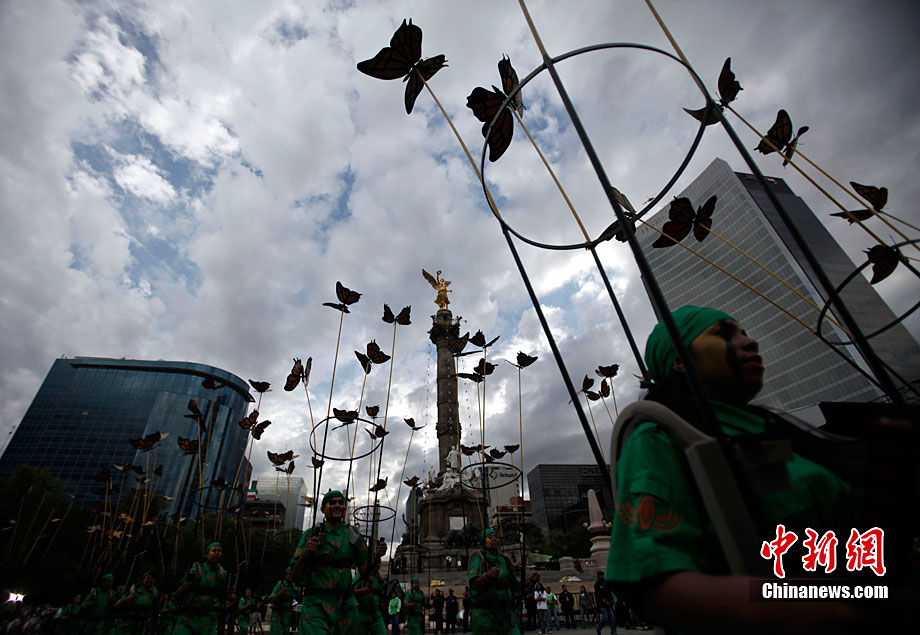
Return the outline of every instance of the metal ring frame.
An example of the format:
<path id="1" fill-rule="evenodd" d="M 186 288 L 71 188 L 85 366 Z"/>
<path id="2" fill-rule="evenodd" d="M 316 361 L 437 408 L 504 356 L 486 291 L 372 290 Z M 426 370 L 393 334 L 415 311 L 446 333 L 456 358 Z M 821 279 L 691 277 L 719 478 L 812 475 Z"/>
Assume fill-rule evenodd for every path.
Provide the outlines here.
<path id="1" fill-rule="evenodd" d="M 352 456 L 338 457 L 325 454 L 325 449 L 321 452 L 313 446 L 313 438 L 317 429 L 328 422 L 340 420 L 332 416 L 323 419 L 314 425 L 309 436 L 310 440 L 310 448 L 314 455 L 325 461 L 328 460 L 341 462 L 357 460 L 365 458 L 377 451 L 384 439 L 375 437 L 375 441 L 372 445 L 371 449 L 362 454 Z M 364 423 L 373 426 L 377 426 L 372 422 L 358 416 L 353 423 L 340 426 L 348 430 L 350 425 L 357 425 Z"/>

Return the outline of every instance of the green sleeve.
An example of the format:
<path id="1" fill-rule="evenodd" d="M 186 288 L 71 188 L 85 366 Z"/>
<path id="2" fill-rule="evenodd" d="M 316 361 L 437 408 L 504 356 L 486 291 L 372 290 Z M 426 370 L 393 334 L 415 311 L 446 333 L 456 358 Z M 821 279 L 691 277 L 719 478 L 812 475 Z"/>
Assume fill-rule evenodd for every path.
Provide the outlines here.
<path id="1" fill-rule="evenodd" d="M 663 573 L 674 571 L 700 571 L 715 573 L 721 569 L 721 560 L 714 534 L 703 526 L 695 495 L 687 478 L 682 458 L 673 442 L 657 424 L 647 422 L 639 425 L 629 438 L 617 463 L 617 497 L 616 516 L 613 520 L 606 576 L 607 581 L 636 582 Z"/>
<path id="2" fill-rule="evenodd" d="M 468 577 L 472 580 L 477 577 L 478 577 L 484 573 L 482 557 L 478 553 L 470 561 Z"/>

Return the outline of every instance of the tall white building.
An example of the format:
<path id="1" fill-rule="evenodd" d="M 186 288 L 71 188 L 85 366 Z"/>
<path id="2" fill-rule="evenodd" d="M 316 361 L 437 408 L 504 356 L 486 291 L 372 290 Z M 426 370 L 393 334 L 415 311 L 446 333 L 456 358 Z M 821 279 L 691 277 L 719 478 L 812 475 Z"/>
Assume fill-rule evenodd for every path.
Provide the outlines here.
<path id="1" fill-rule="evenodd" d="M 284 508 L 284 516 L 283 527 L 278 527 L 279 531 L 286 530 L 292 528 L 302 530 L 303 526 L 306 506 L 304 497 L 309 495 L 304 479 L 298 476 L 291 476 L 277 471 L 258 476 L 253 485 L 257 498 L 261 505 L 270 502 Z"/>
<path id="2" fill-rule="evenodd" d="M 761 297 L 678 245 L 657 250 L 649 247 L 661 234 L 639 223 L 636 232 L 659 284 L 671 309 L 687 304 L 717 307 L 734 316 L 759 343 L 766 368 L 764 388 L 754 402 L 788 411 L 810 407 L 822 401 L 869 401 L 881 395 L 879 390 L 814 334 Z M 815 289 L 819 284 L 754 175 L 733 172 L 726 162 L 717 158 L 679 196 L 689 198 L 697 210 L 712 195 L 718 196 L 711 228 L 715 234 L 698 243 L 691 234 L 682 242 L 754 288 L 814 328 L 819 313 L 796 293 L 824 306 Z M 771 185 L 834 284 L 838 284 L 856 267 L 803 200 L 796 196 L 782 179 L 770 178 Z M 870 341 L 879 357 L 907 382 L 920 380 L 920 345 L 900 323 Z M 858 276 L 841 294 L 866 334 L 894 320 L 891 310 L 862 276 Z M 668 219 L 669 205 L 646 221 L 660 229 Z M 822 333 L 832 342 L 841 342 L 840 332 L 826 321 Z M 790 289 L 739 252 L 744 251 L 790 285 Z"/>

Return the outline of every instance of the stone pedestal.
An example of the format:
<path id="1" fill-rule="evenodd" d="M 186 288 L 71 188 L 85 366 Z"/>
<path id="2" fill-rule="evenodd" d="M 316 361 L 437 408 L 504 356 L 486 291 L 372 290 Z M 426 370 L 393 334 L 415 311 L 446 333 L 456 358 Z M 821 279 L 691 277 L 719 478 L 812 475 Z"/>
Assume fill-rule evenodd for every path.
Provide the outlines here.
<path id="1" fill-rule="evenodd" d="M 611 525 L 603 519 L 595 491 L 591 488 L 588 492 L 589 523 L 587 530 L 592 535 L 591 539 L 592 545 L 590 549 L 591 558 L 594 562 L 595 570 L 605 570 L 607 562 L 610 545 L 610 533 Z"/>

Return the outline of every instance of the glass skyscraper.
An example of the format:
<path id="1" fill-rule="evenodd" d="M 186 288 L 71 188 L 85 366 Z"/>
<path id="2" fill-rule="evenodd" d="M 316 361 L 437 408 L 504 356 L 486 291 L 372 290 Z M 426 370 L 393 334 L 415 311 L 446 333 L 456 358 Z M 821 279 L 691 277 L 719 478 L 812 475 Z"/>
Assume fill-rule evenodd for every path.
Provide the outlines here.
<path id="1" fill-rule="evenodd" d="M 253 485 L 260 503 L 275 502 L 284 507 L 283 526 L 278 527 L 278 531 L 294 528 L 302 531 L 303 527 L 306 505 L 305 497 L 309 495 L 304 479 L 298 476 L 291 476 L 277 471 L 258 476 Z"/>
<path id="2" fill-rule="evenodd" d="M 91 500 L 100 498 L 100 483 L 93 479 L 105 467 L 112 473 L 112 497 L 144 486 L 172 499 L 168 506 L 184 516 L 197 513 L 200 482 L 202 509 L 208 513 L 232 502 L 227 490 L 210 484 L 221 478 L 228 484 L 248 484 L 250 466 L 243 458 L 249 434 L 238 425 L 252 400 L 247 382 L 221 369 L 196 363 L 80 357 L 56 360 L 0 459 L 0 476 L 7 476 L 20 464 L 47 469 L 63 483 L 68 494 L 83 494 Z M 137 450 L 128 442 L 156 432 L 170 435 L 149 451 Z M 199 441 L 202 448 L 199 477 L 199 456 L 185 453 L 178 446 L 178 437 Z M 199 404 L 205 429 L 200 431 L 195 419 L 186 418 L 191 398 Z M 143 467 L 142 473 L 114 468 L 128 464 Z M 223 386 L 215 391 L 202 386 L 207 378 Z M 162 465 L 162 475 L 153 475 L 154 467 Z"/>
<path id="3" fill-rule="evenodd" d="M 788 411 L 811 407 L 821 401 L 869 401 L 882 394 L 868 380 L 803 325 L 743 285 L 680 246 L 676 245 L 662 249 L 646 248 L 646 256 L 671 309 L 687 304 L 717 307 L 734 316 L 759 343 L 766 368 L 764 387 L 754 402 Z M 816 289 L 819 284 L 754 175 L 733 172 L 726 162 L 717 158 L 679 196 L 689 198 L 697 210 L 710 196 L 717 195 L 711 234 L 698 243 L 690 233 L 682 242 L 766 296 L 807 325 L 816 328 L 818 313 L 802 296 L 823 307 Z M 838 284 L 856 268 L 818 218 L 781 178 L 770 178 L 770 184 L 834 284 Z M 920 345 L 900 323 L 870 341 L 879 357 L 909 383 L 920 378 Z M 841 294 L 858 323 L 867 334 L 895 319 L 893 313 L 861 274 Z M 648 247 L 661 235 L 640 223 L 636 230 L 638 241 Z M 841 331 L 825 320 L 822 334 L 833 343 L 846 340 Z M 659 229 L 668 219 L 668 207 L 646 221 Z M 752 258 L 773 272 L 775 277 L 753 262 Z"/>
<path id="4" fill-rule="evenodd" d="M 529 493 L 534 524 L 546 531 L 553 529 L 567 530 L 583 516 L 588 516 L 588 489 L 594 489 L 602 509 L 612 509 L 613 501 L 607 501 L 605 481 L 600 469 L 597 465 L 541 464 L 533 468 L 527 475 Z"/>

